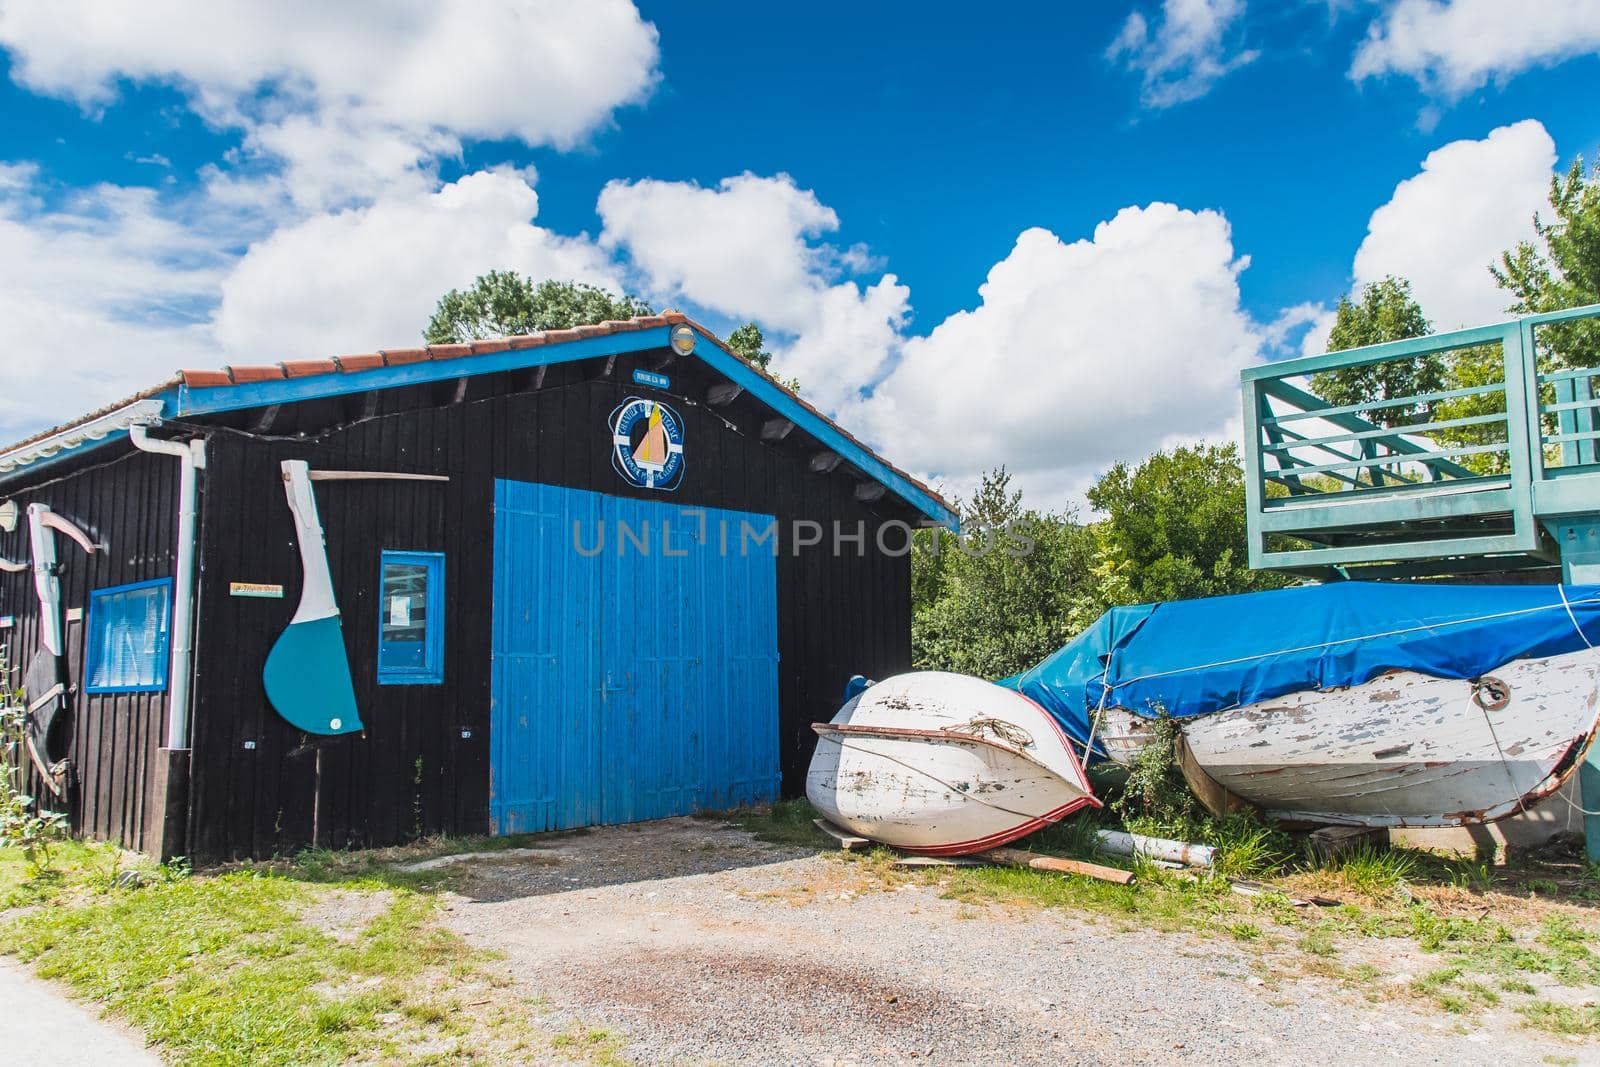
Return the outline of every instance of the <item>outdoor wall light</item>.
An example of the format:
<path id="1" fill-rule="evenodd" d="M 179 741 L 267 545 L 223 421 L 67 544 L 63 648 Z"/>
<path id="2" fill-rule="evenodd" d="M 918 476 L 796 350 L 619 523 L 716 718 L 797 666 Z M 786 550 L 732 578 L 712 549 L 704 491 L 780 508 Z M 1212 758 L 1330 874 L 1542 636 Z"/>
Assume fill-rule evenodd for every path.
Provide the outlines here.
<path id="1" fill-rule="evenodd" d="M 685 324 L 677 324 L 670 332 L 670 346 L 677 355 L 686 357 L 693 353 L 696 345 L 696 333 L 692 326 Z"/>

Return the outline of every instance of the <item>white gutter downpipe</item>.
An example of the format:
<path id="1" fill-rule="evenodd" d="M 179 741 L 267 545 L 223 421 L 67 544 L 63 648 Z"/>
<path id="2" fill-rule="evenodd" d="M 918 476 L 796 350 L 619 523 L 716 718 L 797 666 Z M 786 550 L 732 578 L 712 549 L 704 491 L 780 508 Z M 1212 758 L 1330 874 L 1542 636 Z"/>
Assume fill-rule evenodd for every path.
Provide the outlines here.
<path id="1" fill-rule="evenodd" d="M 193 648 L 193 614 L 196 535 L 197 471 L 206 465 L 205 441 L 199 438 L 185 442 L 151 439 L 143 426 L 129 427 L 130 441 L 140 451 L 174 456 L 181 460 L 179 491 L 176 563 L 174 577 L 174 600 L 169 684 L 167 749 L 188 750 Z"/>

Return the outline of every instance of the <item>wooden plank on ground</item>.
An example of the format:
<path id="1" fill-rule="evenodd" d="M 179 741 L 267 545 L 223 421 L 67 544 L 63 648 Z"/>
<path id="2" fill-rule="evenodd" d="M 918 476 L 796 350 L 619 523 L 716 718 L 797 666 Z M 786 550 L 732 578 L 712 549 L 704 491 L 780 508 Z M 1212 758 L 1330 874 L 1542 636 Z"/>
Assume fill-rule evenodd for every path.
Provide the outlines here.
<path id="1" fill-rule="evenodd" d="M 1132 872 L 1082 861 L 1034 854 L 1023 850 L 1010 848 L 998 848 L 979 854 L 983 858 L 998 863 L 1060 873 L 1076 874 L 1122 885 L 1130 884 L 1135 880 Z"/>

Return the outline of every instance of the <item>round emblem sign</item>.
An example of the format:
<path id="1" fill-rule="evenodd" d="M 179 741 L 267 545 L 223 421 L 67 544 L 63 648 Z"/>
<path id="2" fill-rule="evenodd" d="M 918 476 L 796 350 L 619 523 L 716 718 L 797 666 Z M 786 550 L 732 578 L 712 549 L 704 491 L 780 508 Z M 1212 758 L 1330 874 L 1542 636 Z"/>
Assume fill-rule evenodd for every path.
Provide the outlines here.
<path id="1" fill-rule="evenodd" d="M 678 413 L 666 405 L 650 399 L 631 397 L 613 411 L 610 418 L 613 466 L 626 481 L 637 487 L 669 491 L 677 488 L 684 471 L 684 434 L 683 423 Z"/>

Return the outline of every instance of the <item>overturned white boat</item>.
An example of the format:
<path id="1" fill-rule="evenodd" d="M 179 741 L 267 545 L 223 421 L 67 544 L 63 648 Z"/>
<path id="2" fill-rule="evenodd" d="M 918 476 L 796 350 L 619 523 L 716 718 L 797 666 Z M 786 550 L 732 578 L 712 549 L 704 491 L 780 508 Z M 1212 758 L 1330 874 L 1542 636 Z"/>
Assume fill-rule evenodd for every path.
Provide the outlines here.
<path id="1" fill-rule="evenodd" d="M 1055 656 L 1007 682 L 1050 708 L 1082 747 L 1126 765 L 1153 740 L 1162 714 L 1177 720 L 1179 765 L 1199 798 L 1215 812 L 1249 806 L 1282 821 L 1375 826 L 1443 826 L 1490 821 L 1525 811 L 1557 790 L 1581 763 L 1600 723 L 1600 655 L 1589 642 L 1600 639 L 1600 589 L 1552 586 L 1412 586 L 1342 583 L 1331 585 L 1115 610 Z"/>
<path id="2" fill-rule="evenodd" d="M 1029 698 L 981 679 L 946 672 L 913 672 L 883 680 L 852 696 L 830 722 L 812 724 L 819 738 L 807 779 L 807 799 L 831 822 L 857 834 L 909 852 L 931 855 L 962 855 L 1001 846 L 1088 805 L 1099 806 L 1061 725 Z"/>

